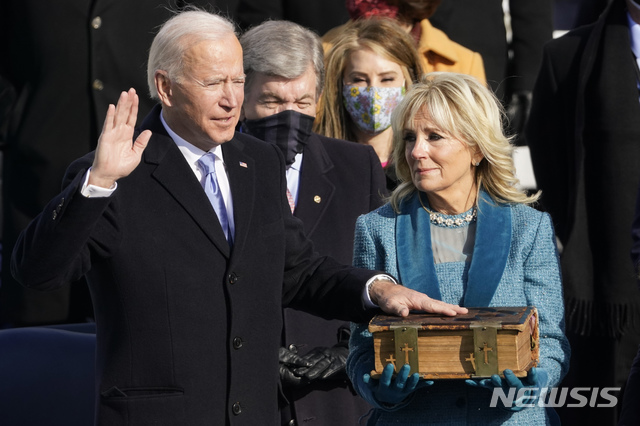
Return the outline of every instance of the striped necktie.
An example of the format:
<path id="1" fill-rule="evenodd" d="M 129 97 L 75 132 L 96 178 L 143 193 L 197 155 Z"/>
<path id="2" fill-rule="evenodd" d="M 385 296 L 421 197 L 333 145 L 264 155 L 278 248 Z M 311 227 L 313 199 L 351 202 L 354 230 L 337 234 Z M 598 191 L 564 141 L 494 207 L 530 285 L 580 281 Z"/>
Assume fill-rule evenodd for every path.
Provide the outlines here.
<path id="1" fill-rule="evenodd" d="M 295 207 L 295 201 L 289 189 L 287 189 L 286 192 L 287 197 L 290 208 L 292 213 L 294 213 Z"/>

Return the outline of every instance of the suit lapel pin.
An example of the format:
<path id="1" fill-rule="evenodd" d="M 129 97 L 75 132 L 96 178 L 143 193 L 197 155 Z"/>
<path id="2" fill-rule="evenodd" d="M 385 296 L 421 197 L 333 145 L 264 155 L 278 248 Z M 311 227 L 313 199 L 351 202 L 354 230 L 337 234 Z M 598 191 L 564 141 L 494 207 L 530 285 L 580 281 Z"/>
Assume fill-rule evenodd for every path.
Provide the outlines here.
<path id="1" fill-rule="evenodd" d="M 315 195 L 317 196 L 314 196 L 314 202 L 319 204 L 321 201 L 321 197 L 319 195 Z"/>
<path id="2" fill-rule="evenodd" d="M 239 164 L 240 167 L 247 168 L 247 163 L 240 161 Z"/>

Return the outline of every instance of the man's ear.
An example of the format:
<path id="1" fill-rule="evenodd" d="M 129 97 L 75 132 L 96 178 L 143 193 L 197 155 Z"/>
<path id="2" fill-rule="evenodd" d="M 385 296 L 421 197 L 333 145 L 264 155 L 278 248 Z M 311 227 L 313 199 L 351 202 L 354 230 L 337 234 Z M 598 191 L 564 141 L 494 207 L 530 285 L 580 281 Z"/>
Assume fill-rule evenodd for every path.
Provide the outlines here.
<path id="1" fill-rule="evenodd" d="M 159 97 L 162 104 L 166 106 L 172 106 L 171 100 L 172 96 L 172 82 L 168 75 L 167 71 L 161 70 L 156 70 L 154 77 L 155 86 Z"/>

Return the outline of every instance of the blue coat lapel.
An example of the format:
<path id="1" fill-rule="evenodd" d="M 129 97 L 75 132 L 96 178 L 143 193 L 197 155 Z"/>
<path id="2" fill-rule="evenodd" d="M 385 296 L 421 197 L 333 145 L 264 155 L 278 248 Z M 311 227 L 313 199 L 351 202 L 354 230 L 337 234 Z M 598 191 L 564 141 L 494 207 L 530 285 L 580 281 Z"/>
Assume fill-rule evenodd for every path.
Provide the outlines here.
<path id="1" fill-rule="evenodd" d="M 511 210 L 509 206 L 495 204 L 487 193 L 481 191 L 478 211 L 475 244 L 471 264 L 469 269 L 467 286 L 463 300 L 463 305 L 469 307 L 485 307 L 489 305 L 503 274 L 509 255 L 511 240 Z"/>
<path id="2" fill-rule="evenodd" d="M 479 205 L 474 250 L 468 276 L 468 280 L 462 306 L 479 307 L 489 306 L 506 266 L 510 249 L 511 237 L 511 208 L 495 204 L 485 192 L 481 191 Z M 433 260 L 429 216 L 421 207 L 416 193 L 403 201 L 400 207 L 401 211 L 396 218 L 396 248 L 398 263 L 398 278 L 406 286 L 425 293 L 435 299 L 441 300 L 439 284 Z"/>
<path id="3" fill-rule="evenodd" d="M 416 193 L 401 202 L 401 211 L 396 220 L 396 246 L 399 279 L 405 286 L 427 294 L 430 298 L 441 300 L 441 294 L 433 260 L 429 216 L 421 207 Z"/>

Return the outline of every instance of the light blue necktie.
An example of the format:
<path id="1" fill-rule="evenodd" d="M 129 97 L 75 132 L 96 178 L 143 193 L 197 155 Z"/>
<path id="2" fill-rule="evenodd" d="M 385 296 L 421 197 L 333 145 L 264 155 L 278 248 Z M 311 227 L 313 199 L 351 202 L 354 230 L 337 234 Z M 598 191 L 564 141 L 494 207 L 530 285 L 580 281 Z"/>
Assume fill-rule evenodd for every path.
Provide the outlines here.
<path id="1" fill-rule="evenodd" d="M 198 163 L 204 174 L 205 179 L 203 185 L 204 190 L 210 201 L 217 215 L 226 238 L 230 245 L 232 244 L 232 236 L 230 230 L 227 212 L 222 194 L 218 182 L 216 174 L 215 165 L 216 156 L 212 153 L 207 153 L 198 160 Z"/>

